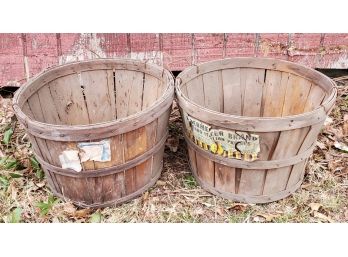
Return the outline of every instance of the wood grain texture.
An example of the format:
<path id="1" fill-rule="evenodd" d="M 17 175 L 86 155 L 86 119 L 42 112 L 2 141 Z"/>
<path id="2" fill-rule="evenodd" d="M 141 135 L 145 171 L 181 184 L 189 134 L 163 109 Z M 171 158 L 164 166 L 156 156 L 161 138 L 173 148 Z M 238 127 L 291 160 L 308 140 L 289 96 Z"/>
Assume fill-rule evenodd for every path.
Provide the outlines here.
<path id="1" fill-rule="evenodd" d="M 49 87 L 42 87 L 38 92 L 37 94 L 39 98 L 40 99 L 35 99 L 43 106 L 42 111 L 44 117 L 44 121 L 47 123 L 54 124 L 63 124 L 63 123 L 60 118 L 56 108 L 54 104 L 53 105 L 54 100 L 51 94 Z"/>
<path id="2" fill-rule="evenodd" d="M 297 76 L 290 74 L 289 76 L 284 103 L 283 107 L 282 116 L 293 115 L 303 113 L 308 96 L 309 93 L 311 88 L 311 84 L 309 81 Z"/>
<path id="3" fill-rule="evenodd" d="M 223 106 L 224 102 L 223 93 L 221 71 L 217 71 L 213 72 L 207 73 L 203 75 L 204 99 L 204 107 L 205 107 L 211 110 L 221 112 L 223 111 Z"/>
<path id="4" fill-rule="evenodd" d="M 109 121 L 113 120 L 115 114 L 114 112 L 115 108 L 111 101 L 115 99 L 110 94 L 110 89 L 108 75 L 107 71 L 103 70 L 94 70 L 96 71 L 81 72 L 81 80 L 84 91 L 85 99 L 90 123 L 97 123 Z"/>
<path id="5" fill-rule="evenodd" d="M 50 89 L 51 94 L 53 99 L 53 103 L 63 123 L 69 125 L 85 124 L 89 124 L 89 119 L 88 112 L 81 87 L 79 78 L 77 74 L 73 74 L 71 75 L 65 76 L 58 79 L 54 80 L 48 84 Z"/>
<path id="6" fill-rule="evenodd" d="M 204 106 L 205 102 L 205 94 L 204 90 L 203 77 L 201 76 L 199 76 L 186 83 L 187 90 L 187 94 L 190 99 L 195 103 L 199 105 Z"/>
<path id="7" fill-rule="evenodd" d="M 241 69 L 238 68 L 234 69 L 230 69 L 222 70 L 223 95 L 223 104 L 224 104 L 223 108 L 223 112 L 227 114 L 241 115 L 241 106 L 242 106 L 240 79 L 240 70 Z"/>
<path id="8" fill-rule="evenodd" d="M 215 188 L 220 191 L 224 192 L 228 192 L 235 193 L 235 188 L 236 180 L 235 182 L 236 173 L 235 168 L 226 166 L 218 163 L 215 163 Z"/>
<path id="9" fill-rule="evenodd" d="M 214 186 L 215 182 L 215 177 L 214 162 L 204 157 L 198 153 L 196 151 L 196 162 L 198 174 L 199 178 L 206 182 L 208 184 L 212 186 Z"/>
<path id="10" fill-rule="evenodd" d="M 271 159 L 277 159 L 284 158 L 296 155 L 304 140 L 308 133 L 309 128 L 304 128 L 302 129 L 298 129 L 290 131 L 285 131 L 281 132 L 278 141 Z M 292 166 L 276 169 L 272 169 L 267 171 L 267 175 L 265 179 L 264 192 L 266 194 L 270 194 L 275 192 L 280 191 L 285 189 L 291 172 Z"/>
<path id="11" fill-rule="evenodd" d="M 264 78 L 265 72 L 263 69 L 248 69 L 247 72 L 242 73 L 241 78 L 245 83 L 243 98 L 243 109 L 242 114 L 245 116 L 261 117 L 261 105 L 264 82 Z"/>
<path id="12" fill-rule="evenodd" d="M 145 74 L 144 82 L 143 97 L 142 106 L 142 110 L 146 109 L 147 108 L 152 105 L 153 102 L 157 100 L 158 96 L 158 88 L 160 87 L 159 82 L 159 80 L 151 75 Z"/>
<path id="13" fill-rule="evenodd" d="M 278 117 L 282 116 L 282 112 L 284 103 L 286 90 L 289 76 L 288 73 L 280 72 L 279 71 L 267 70 L 264 89 L 263 93 L 262 104 L 262 117 Z"/>

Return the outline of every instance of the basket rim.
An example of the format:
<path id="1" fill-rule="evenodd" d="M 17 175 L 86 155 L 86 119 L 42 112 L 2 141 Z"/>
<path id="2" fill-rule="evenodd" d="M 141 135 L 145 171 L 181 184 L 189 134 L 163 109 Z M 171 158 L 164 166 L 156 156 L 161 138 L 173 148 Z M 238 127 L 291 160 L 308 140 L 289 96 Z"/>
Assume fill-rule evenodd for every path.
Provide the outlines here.
<path id="1" fill-rule="evenodd" d="M 33 129 L 43 133 L 43 135 L 48 128 L 55 132 L 56 135 L 63 134 L 67 134 L 70 132 L 80 133 L 78 132 L 86 132 L 91 129 L 106 128 L 110 129 L 137 121 L 142 116 L 152 111 L 156 111 L 158 109 L 159 112 L 164 113 L 161 107 L 165 103 L 172 102 L 174 95 L 174 78 L 171 72 L 165 68 L 155 64 L 135 59 L 117 58 L 99 58 L 97 59 L 70 62 L 66 64 L 55 66 L 42 71 L 25 83 L 18 89 L 13 98 L 12 105 L 15 113 L 28 129 Z M 64 68 L 74 68 L 82 64 L 86 65 L 101 64 L 111 65 L 113 64 L 126 65 L 128 64 L 137 66 L 143 69 L 150 69 L 162 74 L 162 77 L 157 77 L 152 74 L 150 74 L 158 79 L 163 80 L 163 76 L 167 76 L 169 82 L 161 96 L 150 106 L 136 113 L 123 118 L 109 121 L 96 123 L 75 125 L 61 125 L 37 121 L 36 119 L 32 119 L 22 111 L 22 107 L 19 106 L 19 102 L 24 93 L 28 90 L 33 83 L 43 79 L 49 75 Z M 29 97 L 36 92 L 37 91 L 30 93 Z M 136 126 L 129 130 L 129 131 L 137 128 Z"/>
<path id="2" fill-rule="evenodd" d="M 232 120 L 232 124 L 253 124 L 255 125 L 254 129 L 245 129 L 248 131 L 257 131 L 261 132 L 287 130 L 303 127 L 313 123 L 302 121 L 318 116 L 329 113 L 333 107 L 337 96 L 337 86 L 335 82 L 327 76 L 313 69 L 297 63 L 273 58 L 255 57 L 231 57 L 233 58 L 228 58 L 210 61 L 191 66 L 185 69 L 176 77 L 175 84 L 175 88 L 176 96 L 179 102 L 186 106 L 182 107 L 184 111 L 191 108 L 209 114 L 212 119 L 212 124 L 219 126 L 222 126 L 218 122 Z M 265 117 L 228 114 L 212 110 L 193 101 L 183 94 L 181 89 L 181 85 L 200 75 L 213 71 L 202 72 L 202 69 L 212 65 L 219 68 L 214 70 L 222 70 L 232 63 L 244 63 L 244 66 L 236 66 L 233 68 L 259 68 L 251 65 L 255 62 L 261 66 L 261 62 L 266 62 L 270 69 L 281 71 L 283 71 L 278 69 L 277 65 L 281 64 L 281 68 L 288 67 L 288 71 L 293 73 L 301 71 L 308 73 L 313 77 L 303 77 L 309 79 L 321 78 L 326 87 L 331 88 L 327 90 L 323 88 L 329 95 L 321 105 L 311 111 L 298 114 L 279 117 Z M 268 123 L 276 121 L 283 126 L 275 128 L 274 127 L 267 130 L 263 129 L 263 128 L 270 124 Z M 189 76 L 194 72 L 196 72 L 197 76 Z M 261 124 L 260 126 L 256 126 L 255 121 Z M 300 120 L 302 124 L 295 124 Z M 190 78 L 189 80 L 185 81 L 186 78 Z M 263 67 L 263 69 L 268 69 L 267 67 Z M 290 128 L 288 124 L 292 124 Z M 319 86 L 323 86 L 321 83 Z M 321 120 L 316 121 L 320 122 Z"/>

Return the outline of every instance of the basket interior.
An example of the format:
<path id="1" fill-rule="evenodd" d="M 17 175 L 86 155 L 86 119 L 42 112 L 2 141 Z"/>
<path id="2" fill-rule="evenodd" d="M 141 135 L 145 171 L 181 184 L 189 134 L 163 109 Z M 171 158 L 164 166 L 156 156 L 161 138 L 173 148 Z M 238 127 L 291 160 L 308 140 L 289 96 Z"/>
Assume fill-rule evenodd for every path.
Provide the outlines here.
<path id="1" fill-rule="evenodd" d="M 160 98 L 164 93 L 168 84 L 166 77 L 159 78 L 143 72 L 132 70 L 116 69 L 97 69 L 78 72 L 55 78 L 49 82 L 41 85 L 37 91 L 32 93 L 22 107 L 23 112 L 31 118 L 40 122 L 59 125 L 82 125 L 106 122 L 124 118 L 146 109 L 153 105 L 156 100 Z"/>
<path id="2" fill-rule="evenodd" d="M 186 83 L 181 84 L 181 90 L 185 96 L 195 103 L 211 110 L 223 113 L 241 116 L 262 117 L 280 117 L 299 114 L 311 111 L 319 107 L 329 94 L 321 87 L 317 83 L 298 75 L 283 71 L 254 68 L 231 68 L 208 72 L 197 76 L 193 74 L 192 78 L 188 79 Z"/>

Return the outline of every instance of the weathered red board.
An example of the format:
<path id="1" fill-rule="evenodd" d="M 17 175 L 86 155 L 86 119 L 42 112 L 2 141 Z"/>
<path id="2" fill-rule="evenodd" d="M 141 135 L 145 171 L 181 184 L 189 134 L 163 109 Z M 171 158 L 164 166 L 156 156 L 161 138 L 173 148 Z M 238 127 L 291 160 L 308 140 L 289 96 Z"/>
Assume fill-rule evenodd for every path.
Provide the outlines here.
<path id="1" fill-rule="evenodd" d="M 278 34 L 247 33 L 227 34 L 216 33 L 202 34 L 168 34 L 164 33 L 152 34 L 141 33 L 137 34 L 68 34 L 64 33 L 34 34 L 26 34 L 0 34 L 0 86 L 18 86 L 42 70 L 52 66 L 78 60 L 108 57 L 135 58 L 163 65 L 173 71 L 182 70 L 190 65 L 216 59 L 239 56 L 270 57 L 288 60 L 316 68 L 348 69 L 348 34 L 288 34 L 284 33 Z"/>

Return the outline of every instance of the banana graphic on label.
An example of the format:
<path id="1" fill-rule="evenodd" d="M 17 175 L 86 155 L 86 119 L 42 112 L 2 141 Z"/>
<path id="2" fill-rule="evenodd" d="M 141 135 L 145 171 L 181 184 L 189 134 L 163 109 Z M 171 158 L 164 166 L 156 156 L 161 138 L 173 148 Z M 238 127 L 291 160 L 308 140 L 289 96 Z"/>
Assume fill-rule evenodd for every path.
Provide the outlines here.
<path id="1" fill-rule="evenodd" d="M 224 151 L 224 150 L 220 144 L 218 142 L 217 147 L 217 153 L 218 155 L 222 155 Z"/>
<path id="2" fill-rule="evenodd" d="M 216 144 L 214 143 L 210 145 L 210 151 L 215 154 L 217 152 L 218 148 Z"/>

